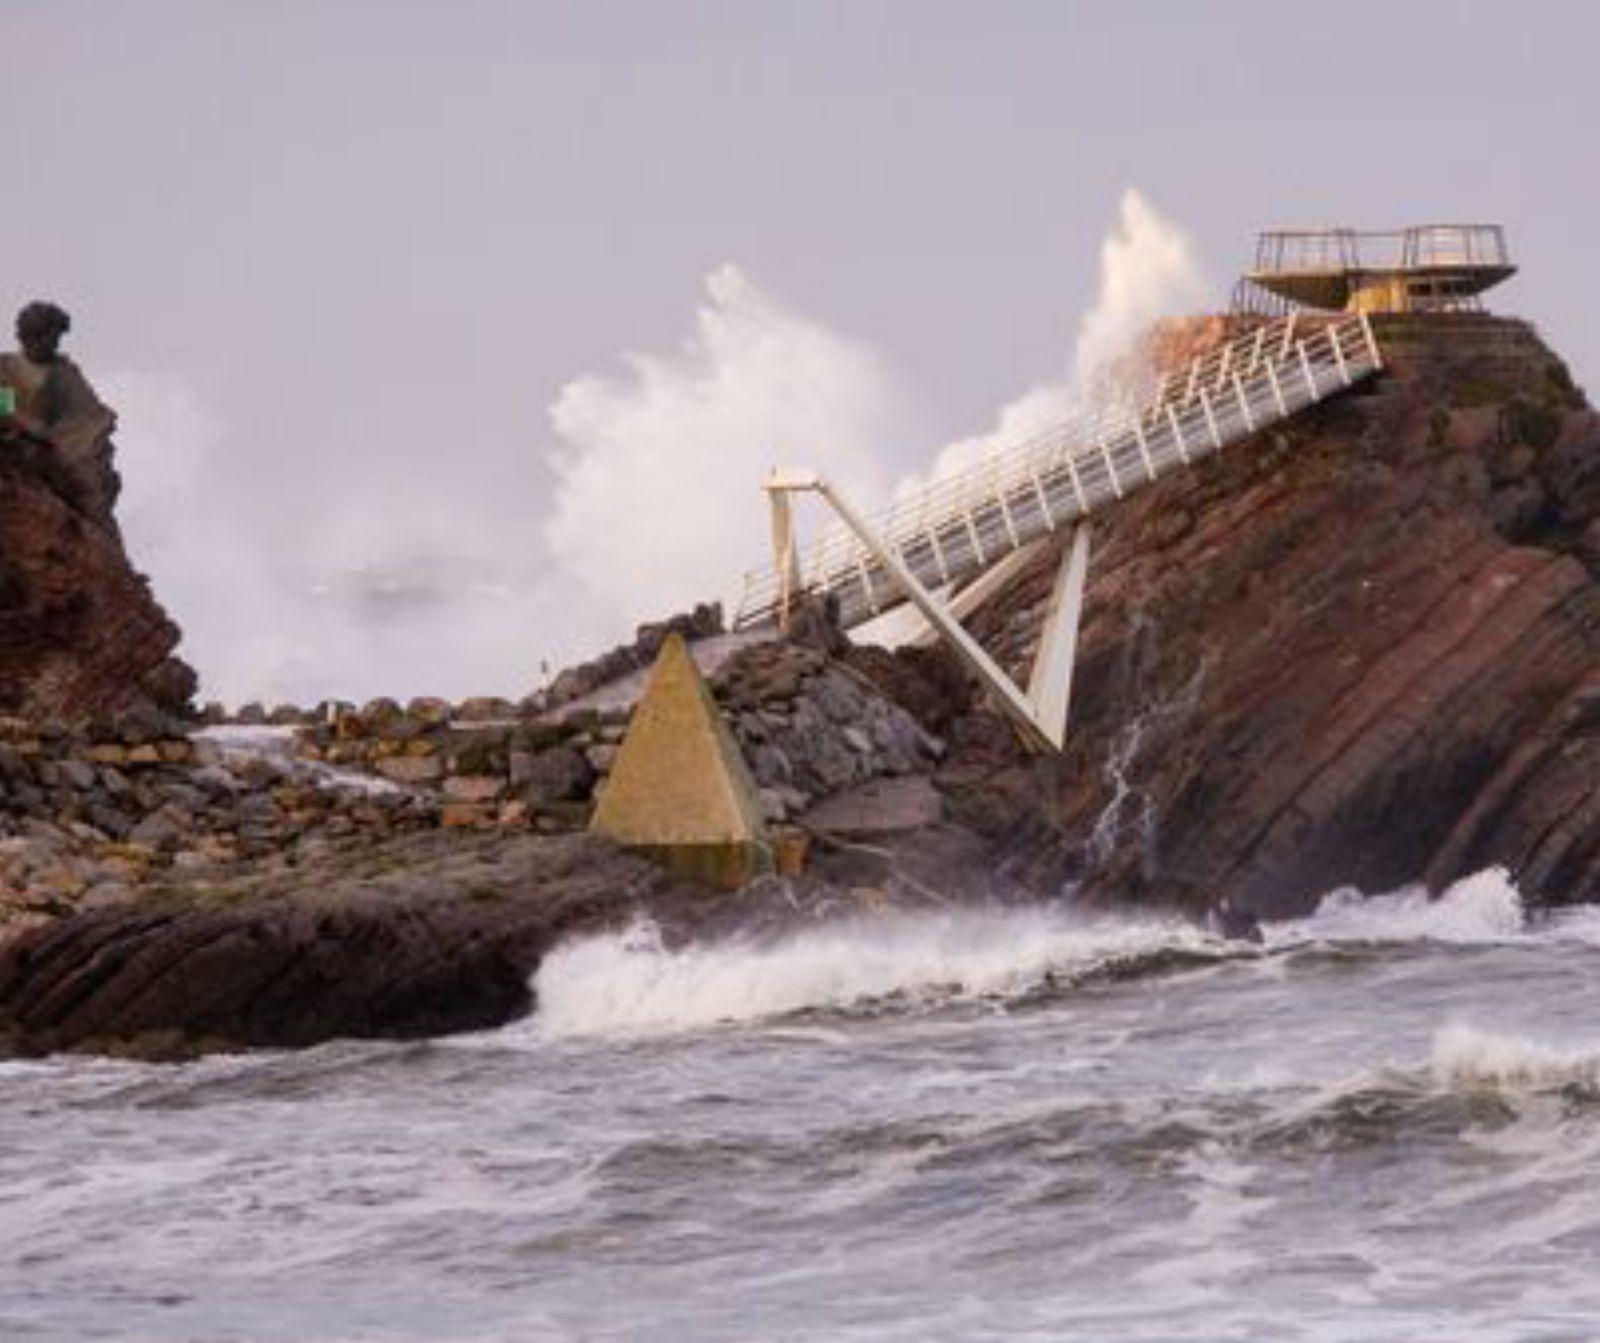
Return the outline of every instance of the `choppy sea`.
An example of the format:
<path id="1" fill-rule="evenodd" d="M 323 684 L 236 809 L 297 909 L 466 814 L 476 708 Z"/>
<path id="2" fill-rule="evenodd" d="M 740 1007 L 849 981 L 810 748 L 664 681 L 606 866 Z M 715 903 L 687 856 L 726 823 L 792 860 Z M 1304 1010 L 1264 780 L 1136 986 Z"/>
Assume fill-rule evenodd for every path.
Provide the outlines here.
<path id="1" fill-rule="evenodd" d="M 540 1016 L 494 1033 L 422 1043 L 348 1043 L 167 1066 L 75 1059 L 0 1064 L 0 1339 L 260 1341 L 799 1340 L 1585 1340 L 1600 1338 L 1600 910 L 1530 918 L 1503 873 L 1485 872 L 1431 902 L 1418 892 L 1331 895 L 1312 918 L 1270 929 L 1264 946 L 1230 944 L 1173 921 L 1087 918 L 1068 909 L 879 916 L 766 944 L 667 951 L 647 926 L 560 949 L 539 972 Z"/>

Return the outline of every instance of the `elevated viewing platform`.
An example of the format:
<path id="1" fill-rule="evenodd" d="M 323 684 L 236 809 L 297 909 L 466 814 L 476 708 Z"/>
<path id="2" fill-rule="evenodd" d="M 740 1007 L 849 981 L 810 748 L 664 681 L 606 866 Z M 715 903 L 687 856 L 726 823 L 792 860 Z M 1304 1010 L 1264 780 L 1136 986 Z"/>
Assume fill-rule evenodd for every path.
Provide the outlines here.
<path id="1" fill-rule="evenodd" d="M 1304 231 L 1268 231 L 1259 236 L 1254 268 L 1248 272 L 1235 305 L 1258 311 L 1275 307 L 1371 313 L 1478 311 L 1480 294 L 1514 274 L 1502 227 L 1494 224 L 1434 224 L 1386 232 L 1368 232 L 1345 228 Z"/>

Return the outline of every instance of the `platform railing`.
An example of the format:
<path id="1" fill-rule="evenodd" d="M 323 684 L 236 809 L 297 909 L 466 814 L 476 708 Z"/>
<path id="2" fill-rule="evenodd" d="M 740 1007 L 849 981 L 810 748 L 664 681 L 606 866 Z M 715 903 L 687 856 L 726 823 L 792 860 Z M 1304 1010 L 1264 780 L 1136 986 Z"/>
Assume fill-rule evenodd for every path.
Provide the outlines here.
<path id="1" fill-rule="evenodd" d="M 1453 267 L 1498 268 L 1511 264 L 1503 226 L 1491 224 L 1430 224 L 1389 231 L 1365 231 L 1343 228 L 1316 230 L 1280 230 L 1263 233 L 1258 240 L 1254 274 L 1261 275 Z"/>

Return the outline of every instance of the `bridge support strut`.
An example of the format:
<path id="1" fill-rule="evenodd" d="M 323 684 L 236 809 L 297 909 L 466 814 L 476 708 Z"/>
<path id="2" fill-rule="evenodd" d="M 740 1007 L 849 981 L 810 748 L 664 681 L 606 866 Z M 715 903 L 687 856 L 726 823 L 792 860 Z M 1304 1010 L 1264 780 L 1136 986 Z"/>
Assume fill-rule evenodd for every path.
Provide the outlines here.
<path id="1" fill-rule="evenodd" d="M 925 585 L 857 510 L 823 477 L 809 473 L 773 472 L 763 484 L 772 506 L 775 558 L 780 575 L 786 575 L 778 614 L 781 628 L 787 623 L 789 601 L 799 585 L 793 571 L 793 533 L 790 494 L 814 492 L 826 501 L 932 629 L 976 675 L 1033 749 L 1060 752 L 1064 743 L 1078 630 L 1080 625 L 1089 553 L 1089 530 L 1086 518 L 1071 526 L 1071 536 L 1055 578 L 1026 693 L 965 629 L 960 618 L 972 604 L 958 596 L 949 605 Z"/>

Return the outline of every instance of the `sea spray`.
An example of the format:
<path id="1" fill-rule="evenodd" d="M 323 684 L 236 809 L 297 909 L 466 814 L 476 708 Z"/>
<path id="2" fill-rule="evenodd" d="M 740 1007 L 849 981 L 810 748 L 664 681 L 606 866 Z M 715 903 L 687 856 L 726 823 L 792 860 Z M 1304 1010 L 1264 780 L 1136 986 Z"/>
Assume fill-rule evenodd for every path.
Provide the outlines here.
<path id="1" fill-rule="evenodd" d="M 1254 953 L 1178 918 L 1091 916 L 1057 905 L 1028 908 L 972 909 L 851 918 L 807 927 L 761 941 L 738 938 L 668 947 L 654 924 L 645 919 L 623 930 L 563 943 L 546 958 L 535 978 L 539 1030 L 550 1036 L 681 1031 L 768 1019 L 806 1010 L 835 1011 L 894 1005 L 914 1010 L 973 1000 L 1012 1001 L 1050 983 L 1067 984 L 1113 969 L 1168 965 L 1173 958 L 1246 956 Z M 1460 881 L 1436 901 L 1420 888 L 1367 898 L 1354 891 L 1334 891 L 1308 919 L 1268 927 L 1268 950 L 1290 950 L 1311 941 L 1493 943 L 1518 935 L 1522 925 L 1521 900 L 1502 870 L 1491 869 Z"/>
<path id="2" fill-rule="evenodd" d="M 1332 942 L 1399 942 L 1419 940 L 1466 944 L 1499 942 L 1520 936 L 1526 927 L 1522 898 L 1504 868 L 1492 867 L 1458 880 L 1436 898 L 1423 886 L 1411 886 L 1392 893 L 1368 896 L 1353 888 L 1341 888 L 1324 897 L 1313 914 L 1304 919 L 1266 927 L 1268 945 L 1279 946 L 1308 940 Z"/>
<path id="3" fill-rule="evenodd" d="M 833 477 L 854 497 L 870 499 L 882 494 L 884 446 L 898 439 L 893 384 L 869 348 L 791 309 L 764 291 L 748 273 L 730 263 L 709 274 L 690 340 L 676 353 L 631 355 L 622 375 L 579 377 L 562 388 L 549 412 L 559 442 L 553 460 L 559 482 L 543 535 L 568 584 L 616 623 L 616 630 L 709 597 L 725 597 L 743 566 L 757 562 L 768 547 L 767 520 L 756 487 L 780 451 L 796 465 L 815 468 Z"/>
<path id="4" fill-rule="evenodd" d="M 635 624 L 708 597 L 729 597 L 743 567 L 760 562 L 768 547 L 767 522 L 755 486 L 777 457 L 828 473 L 867 508 L 885 497 L 915 416 L 886 359 L 864 342 L 773 297 L 740 266 L 722 265 L 710 272 L 687 339 L 676 349 L 626 355 L 615 370 L 573 376 L 549 399 L 550 433 L 527 454 L 547 456 L 557 478 L 550 509 L 530 527 L 503 525 L 521 492 L 484 488 L 477 468 L 442 484 L 437 475 L 385 474 L 381 509 L 364 493 L 319 490 L 296 501 L 296 545 L 288 549 L 260 490 L 238 488 L 237 427 L 216 414 L 199 388 L 171 374 L 129 370 L 100 379 L 109 401 L 121 411 L 119 445 L 129 483 L 122 515 L 131 550 L 179 619 L 208 694 L 235 703 L 250 699 L 310 702 L 329 696 L 524 694 L 542 661 L 556 665 L 624 638 Z M 1187 236 L 1129 188 L 1103 244 L 1098 298 L 1081 321 L 1062 376 L 1013 400 L 997 414 L 994 430 L 949 445 L 922 479 L 948 474 L 1003 444 L 1039 431 L 1080 407 L 1153 319 L 1202 306 L 1208 291 Z"/>
<path id="5" fill-rule="evenodd" d="M 988 432 L 954 441 L 939 451 L 931 469 L 902 480 L 896 491 L 902 498 L 929 482 L 966 471 L 1002 448 L 1030 439 L 1067 419 L 1091 413 L 1120 398 L 1121 382 L 1142 338 L 1157 319 L 1203 308 L 1211 292 L 1186 232 L 1156 211 L 1136 188 L 1123 192 L 1116 219 L 1101 246 L 1098 297 L 1080 321 L 1071 362 L 1063 377 L 1031 388 L 1001 408 Z"/>
<path id="6" fill-rule="evenodd" d="M 1486 1031 L 1464 1023 L 1454 1023 L 1441 1029 L 1434 1038 L 1431 1063 L 1433 1079 L 1441 1086 L 1507 1091 L 1574 1088 L 1600 1096 L 1600 1047 L 1560 1048 L 1518 1035 Z"/>
<path id="7" fill-rule="evenodd" d="M 1110 965 L 1175 951 L 1224 955 L 1224 945 L 1191 925 L 1173 920 L 1085 920 L 1055 908 L 908 914 L 849 920 L 802 929 L 765 943 L 734 940 L 668 949 L 651 923 L 563 945 L 546 958 L 535 979 L 541 1030 L 553 1035 L 686 1030 L 775 1017 L 804 1010 L 841 1010 L 894 1000 L 920 1007 L 962 999 L 1003 999 L 1026 993 L 1052 978 L 1071 979 Z"/>

